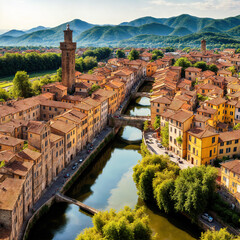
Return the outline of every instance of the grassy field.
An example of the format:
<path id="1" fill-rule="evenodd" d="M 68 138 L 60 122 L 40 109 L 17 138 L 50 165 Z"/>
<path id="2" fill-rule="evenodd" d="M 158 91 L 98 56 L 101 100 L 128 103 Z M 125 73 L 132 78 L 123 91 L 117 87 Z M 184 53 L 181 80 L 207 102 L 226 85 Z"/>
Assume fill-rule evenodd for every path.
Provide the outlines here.
<path id="1" fill-rule="evenodd" d="M 52 74 L 56 73 L 57 70 L 49 70 L 47 71 L 43 71 L 34 73 L 30 73 L 29 76 L 30 80 L 32 80 L 36 78 L 36 81 L 38 77 L 41 77 L 48 74 Z M 14 84 L 12 82 L 14 77 L 14 76 L 9 76 L 11 77 L 0 78 L 0 88 L 10 87 Z"/>
<path id="2" fill-rule="evenodd" d="M 55 70 L 50 70 L 37 72 L 33 73 L 29 73 L 28 76 L 29 74 L 29 78 L 33 78 L 43 76 L 47 74 L 51 74 L 56 73 L 57 69 Z M 14 76 L 8 76 L 10 77 L 6 77 L 0 78 L 0 82 L 12 81 L 14 78 Z"/>

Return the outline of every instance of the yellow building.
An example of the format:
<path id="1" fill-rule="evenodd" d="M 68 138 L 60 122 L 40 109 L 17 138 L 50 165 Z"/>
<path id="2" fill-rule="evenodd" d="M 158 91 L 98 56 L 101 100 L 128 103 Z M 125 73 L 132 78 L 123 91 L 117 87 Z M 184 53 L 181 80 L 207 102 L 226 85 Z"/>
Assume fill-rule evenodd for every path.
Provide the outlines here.
<path id="1" fill-rule="evenodd" d="M 221 164 L 221 184 L 225 186 L 226 188 L 230 190 L 231 193 L 235 196 L 239 203 L 240 203 L 240 160 L 234 160 L 232 161 L 231 161 L 224 163 Z"/>
<path id="2" fill-rule="evenodd" d="M 217 121 L 218 117 L 217 113 L 217 109 L 214 109 L 210 107 L 202 106 L 201 107 L 197 109 L 197 114 L 198 114 L 202 116 L 208 117 L 209 118 L 208 123 L 210 126 L 215 127 L 217 126 Z"/>
<path id="3" fill-rule="evenodd" d="M 239 146 L 240 140 L 240 130 L 234 130 L 236 131 L 228 132 L 230 131 L 224 132 L 219 134 L 218 153 L 218 158 L 222 159 L 224 157 L 233 157 L 233 155 L 237 155 L 240 154 L 240 144 Z"/>
<path id="4" fill-rule="evenodd" d="M 233 125 L 235 124 L 234 118 L 235 120 L 235 106 L 237 105 L 237 101 L 230 100 L 232 101 L 227 101 L 225 104 L 225 123 L 227 123 Z"/>
<path id="5" fill-rule="evenodd" d="M 213 160 L 215 160 L 217 156 L 218 138 L 219 133 L 212 132 L 206 129 L 200 128 L 193 128 L 188 131 L 188 142 L 187 159 L 188 161 L 197 166 L 209 164 L 213 163 Z"/>
<path id="6" fill-rule="evenodd" d="M 207 106 L 213 109 L 217 110 L 217 121 L 220 122 L 225 122 L 225 103 L 228 101 L 223 98 L 219 97 L 211 100 L 206 101 Z"/>

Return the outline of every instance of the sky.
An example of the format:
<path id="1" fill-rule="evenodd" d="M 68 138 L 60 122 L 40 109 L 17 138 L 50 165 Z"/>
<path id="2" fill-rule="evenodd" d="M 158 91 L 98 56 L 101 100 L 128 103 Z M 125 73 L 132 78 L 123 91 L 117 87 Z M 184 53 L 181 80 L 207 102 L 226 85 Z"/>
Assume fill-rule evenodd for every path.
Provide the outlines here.
<path id="1" fill-rule="evenodd" d="M 0 0 L 0 29 L 29 29 L 37 26 L 54 27 L 61 24 L 75 19 L 79 19 L 94 24 L 118 24 L 125 21 L 129 21 L 146 16 L 152 16 L 158 18 L 176 16 L 182 14 L 188 14 L 200 17 L 223 18 L 231 16 L 235 16 L 240 14 L 240 0 Z"/>

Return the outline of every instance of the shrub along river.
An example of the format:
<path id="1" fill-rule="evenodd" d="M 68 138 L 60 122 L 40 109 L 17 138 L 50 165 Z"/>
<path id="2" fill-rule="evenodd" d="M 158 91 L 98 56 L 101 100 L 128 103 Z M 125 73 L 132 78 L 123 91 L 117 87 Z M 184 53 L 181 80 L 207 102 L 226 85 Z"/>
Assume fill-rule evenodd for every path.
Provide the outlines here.
<path id="1" fill-rule="evenodd" d="M 140 149 L 140 143 L 142 136 L 142 131 L 133 127 L 127 126 L 119 131 L 119 133 L 111 143 L 107 145 L 97 157 L 96 161 L 90 165 L 74 184 L 66 194 L 67 195 L 84 203 L 98 210 L 108 210 L 112 207 L 118 211 L 127 205 L 133 209 L 137 203 L 139 206 L 146 205 L 138 198 L 137 191 L 132 176 L 133 172 L 133 168 L 141 158 Z M 28 239 L 33 240 L 74 240 L 78 234 L 86 228 L 92 227 L 91 216 L 82 211 L 76 206 L 72 204 L 62 203 L 55 203 L 50 209 L 48 213 L 41 218 L 32 229 Z M 192 225 L 190 221 L 181 215 L 167 215 L 163 214 L 153 207 L 145 206 L 150 219 L 150 226 L 154 233 L 158 233 L 161 240 L 190 240 L 199 238 L 200 234 L 200 230 L 196 225 Z M 125 114 L 138 115 L 150 115 L 150 100 L 144 97 L 131 102 Z M 127 144 L 125 140 L 136 141 L 135 143 Z"/>

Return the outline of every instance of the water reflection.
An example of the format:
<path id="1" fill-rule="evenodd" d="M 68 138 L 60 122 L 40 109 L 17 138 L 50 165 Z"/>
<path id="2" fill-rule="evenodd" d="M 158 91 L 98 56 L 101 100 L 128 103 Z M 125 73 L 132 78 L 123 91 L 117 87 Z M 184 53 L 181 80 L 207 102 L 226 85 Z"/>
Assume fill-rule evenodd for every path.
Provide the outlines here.
<path id="1" fill-rule="evenodd" d="M 142 131 L 139 129 L 134 127 L 128 126 L 124 127 L 121 131 L 120 129 L 119 136 L 120 136 L 122 140 L 133 141 L 138 141 L 142 139 Z"/>
<path id="2" fill-rule="evenodd" d="M 150 109 L 150 99 L 146 97 L 140 97 L 136 99 L 133 99 L 130 103 L 128 108 L 125 113 L 126 114 L 132 116 L 147 116 L 151 114 Z"/>

